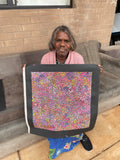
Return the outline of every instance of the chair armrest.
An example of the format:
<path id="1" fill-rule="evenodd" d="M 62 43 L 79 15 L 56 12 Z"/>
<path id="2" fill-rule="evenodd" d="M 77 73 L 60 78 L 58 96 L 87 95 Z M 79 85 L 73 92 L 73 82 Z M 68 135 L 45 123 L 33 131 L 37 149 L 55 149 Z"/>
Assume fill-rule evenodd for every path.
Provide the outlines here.
<path id="1" fill-rule="evenodd" d="M 102 65 L 104 70 L 109 72 L 119 77 L 120 77 L 120 59 L 115 58 L 113 57 L 100 52 L 99 53 L 101 62 L 101 66 Z"/>

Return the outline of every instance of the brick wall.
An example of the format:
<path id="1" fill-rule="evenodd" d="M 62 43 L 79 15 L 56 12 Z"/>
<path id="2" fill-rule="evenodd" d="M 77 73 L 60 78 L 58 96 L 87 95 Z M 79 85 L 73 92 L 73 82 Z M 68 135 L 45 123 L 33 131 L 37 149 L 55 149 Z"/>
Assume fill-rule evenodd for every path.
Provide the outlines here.
<path id="1" fill-rule="evenodd" d="M 75 36 L 77 43 L 93 39 L 101 42 L 103 46 L 109 45 L 110 38 L 114 19 L 116 4 L 117 0 L 74 0 L 74 8 L 70 9 L 32 9 L 4 10 L 0 10 L 0 54 L 8 54 L 17 53 L 35 50 L 43 49 L 48 48 L 48 42 L 52 32 L 55 27 L 63 24 L 69 26 Z"/>

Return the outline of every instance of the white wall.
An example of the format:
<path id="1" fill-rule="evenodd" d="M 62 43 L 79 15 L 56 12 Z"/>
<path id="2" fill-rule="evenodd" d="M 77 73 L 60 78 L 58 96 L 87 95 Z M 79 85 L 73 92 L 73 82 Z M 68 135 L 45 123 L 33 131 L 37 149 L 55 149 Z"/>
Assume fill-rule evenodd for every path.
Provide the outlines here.
<path id="1" fill-rule="evenodd" d="M 17 5 L 49 5 L 47 4 L 52 5 L 70 5 L 70 0 L 16 0 L 18 1 Z"/>
<path id="2" fill-rule="evenodd" d="M 7 4 L 7 0 L 0 0 L 0 4 Z"/>
<path id="3" fill-rule="evenodd" d="M 116 13 L 115 15 L 114 22 L 113 26 L 112 33 L 119 32 L 120 32 L 120 13 Z"/>

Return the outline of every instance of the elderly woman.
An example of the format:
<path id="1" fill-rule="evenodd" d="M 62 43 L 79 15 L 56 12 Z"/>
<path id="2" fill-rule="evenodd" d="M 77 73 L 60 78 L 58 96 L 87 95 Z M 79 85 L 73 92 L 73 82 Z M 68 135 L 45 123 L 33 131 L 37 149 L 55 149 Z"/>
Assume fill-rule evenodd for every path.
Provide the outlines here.
<path id="1" fill-rule="evenodd" d="M 41 61 L 41 64 L 80 64 L 84 64 L 84 61 L 82 56 L 78 53 L 74 51 L 76 47 L 76 43 L 74 38 L 70 30 L 67 26 L 58 26 L 53 32 L 49 45 L 50 52 L 44 55 Z M 75 136 L 62 138 L 58 138 L 56 139 L 52 138 L 48 138 L 50 145 L 49 158 L 52 159 L 56 158 L 60 153 L 65 152 L 72 150 L 75 146 L 77 146 L 79 142 L 81 142 L 84 148 L 89 151 L 92 150 L 92 145 L 89 139 L 85 133 L 80 133 L 80 134 Z"/>

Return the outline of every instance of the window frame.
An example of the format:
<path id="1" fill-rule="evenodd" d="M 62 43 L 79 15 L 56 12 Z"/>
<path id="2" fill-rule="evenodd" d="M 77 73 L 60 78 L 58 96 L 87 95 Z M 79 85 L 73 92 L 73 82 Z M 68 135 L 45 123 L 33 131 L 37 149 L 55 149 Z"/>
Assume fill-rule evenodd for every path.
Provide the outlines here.
<path id="1" fill-rule="evenodd" d="M 12 2 L 14 1 L 12 0 L 7 0 L 7 4 L 0 4 L 0 10 L 3 9 L 49 9 L 64 8 L 72 8 L 73 4 L 73 0 L 70 0 L 70 5 L 48 5 L 50 4 L 46 5 L 32 5 L 34 6 L 30 5 L 31 6 L 24 5 L 26 6 L 22 5 L 24 6 L 18 6 Z"/>

